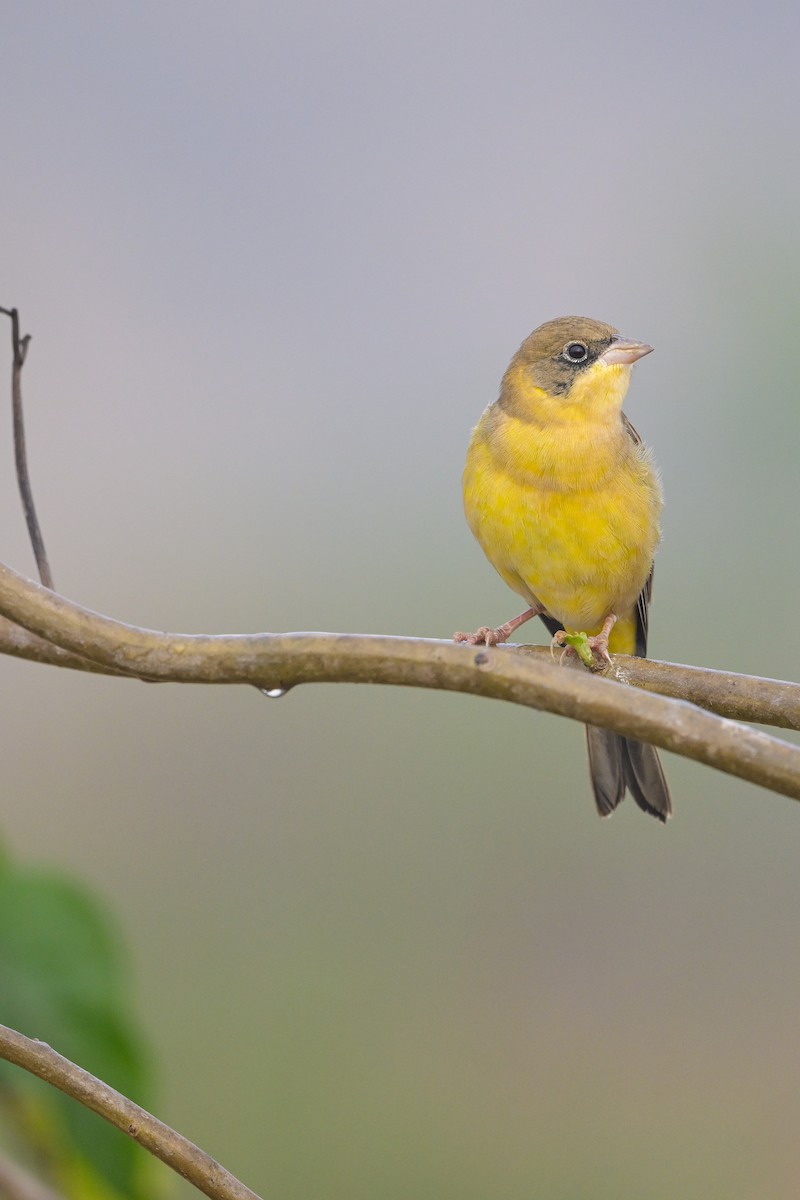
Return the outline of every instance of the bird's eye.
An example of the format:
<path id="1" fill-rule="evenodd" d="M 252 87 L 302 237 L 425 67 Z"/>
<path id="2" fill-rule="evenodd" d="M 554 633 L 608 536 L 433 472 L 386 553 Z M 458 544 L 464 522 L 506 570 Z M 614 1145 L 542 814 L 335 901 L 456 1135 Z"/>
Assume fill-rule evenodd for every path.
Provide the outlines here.
<path id="1" fill-rule="evenodd" d="M 581 342 L 575 341 L 567 344 L 562 352 L 562 357 L 572 364 L 579 364 L 586 361 L 589 353 L 587 345 Z"/>

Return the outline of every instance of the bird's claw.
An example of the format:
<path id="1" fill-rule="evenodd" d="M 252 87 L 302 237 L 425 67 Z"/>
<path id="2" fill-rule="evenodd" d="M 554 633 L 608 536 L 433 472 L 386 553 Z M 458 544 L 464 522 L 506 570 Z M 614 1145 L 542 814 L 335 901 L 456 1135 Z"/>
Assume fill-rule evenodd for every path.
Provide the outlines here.
<path id="1" fill-rule="evenodd" d="M 588 638 L 588 644 L 593 654 L 597 656 L 600 660 L 600 665 L 599 669 L 604 669 L 611 666 L 612 662 L 609 651 L 608 644 L 608 636 L 600 635 Z"/>

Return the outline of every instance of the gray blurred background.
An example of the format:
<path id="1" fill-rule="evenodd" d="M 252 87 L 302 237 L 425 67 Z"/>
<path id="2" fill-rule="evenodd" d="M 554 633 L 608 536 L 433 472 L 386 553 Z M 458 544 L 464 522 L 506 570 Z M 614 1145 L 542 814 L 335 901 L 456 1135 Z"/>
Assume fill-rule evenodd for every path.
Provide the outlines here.
<path id="1" fill-rule="evenodd" d="M 661 463 L 667 500 L 650 633 L 654 657 L 789 678 L 800 675 L 797 623 L 797 299 L 800 262 L 796 5 L 411 4 L 54 2 L 5 0 L 1 305 L 18 305 L 33 340 L 26 375 L 31 470 L 58 588 L 78 602 L 136 624 L 181 631 L 337 630 L 434 636 L 507 618 L 520 608 L 473 543 L 461 513 L 459 477 L 469 433 L 519 342 L 541 321 L 570 311 L 607 320 L 657 348 L 636 370 L 627 410 Z M 125 684 L 7 660 L 2 663 L 3 835 L 16 857 L 83 877 L 110 905 L 132 950 L 132 1002 L 158 1059 L 159 1112 L 266 1196 L 339 1200 L 796 1197 L 798 1179 L 800 812 L 791 802 L 666 755 L 677 815 L 666 831 L 628 804 L 606 824 L 593 813 L 580 728 L 547 716 L 454 695 L 338 686 L 302 687 L 277 703 L 248 690 Z M 4 560 L 33 573 L 13 480 L 9 416 L 0 500 Z"/>

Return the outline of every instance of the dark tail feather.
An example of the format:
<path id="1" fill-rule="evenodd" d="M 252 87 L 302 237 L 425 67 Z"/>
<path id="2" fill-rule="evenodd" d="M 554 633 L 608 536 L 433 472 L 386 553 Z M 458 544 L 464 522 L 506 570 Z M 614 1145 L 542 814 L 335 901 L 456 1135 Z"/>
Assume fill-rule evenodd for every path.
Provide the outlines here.
<path id="1" fill-rule="evenodd" d="M 597 809 L 601 816 L 609 816 L 623 799 L 626 789 L 630 791 L 639 808 L 665 823 L 672 813 L 672 806 L 668 788 L 656 749 L 651 745 L 621 736 L 597 727 L 586 726 L 590 771 Z"/>
<path id="2" fill-rule="evenodd" d="M 597 809 L 601 816 L 608 817 L 623 799 L 627 788 L 641 809 L 665 823 L 672 814 L 672 805 L 667 784 L 656 749 L 651 745 L 627 738 L 597 727 L 586 726 L 590 773 Z M 652 569 L 637 608 L 636 656 L 646 657 L 646 614 L 652 586 Z M 540 616 L 552 637 L 562 627 L 559 623 L 547 615 Z"/>
<path id="3" fill-rule="evenodd" d="M 625 773 L 625 782 L 638 806 L 664 823 L 672 814 L 672 805 L 670 795 L 662 767 L 655 746 L 630 739 L 624 739 Z"/>
<path id="4" fill-rule="evenodd" d="M 592 726 L 586 726 L 590 773 L 597 808 L 600 815 L 604 817 L 611 815 L 625 795 L 625 773 L 623 761 L 624 739 L 601 728 Z"/>

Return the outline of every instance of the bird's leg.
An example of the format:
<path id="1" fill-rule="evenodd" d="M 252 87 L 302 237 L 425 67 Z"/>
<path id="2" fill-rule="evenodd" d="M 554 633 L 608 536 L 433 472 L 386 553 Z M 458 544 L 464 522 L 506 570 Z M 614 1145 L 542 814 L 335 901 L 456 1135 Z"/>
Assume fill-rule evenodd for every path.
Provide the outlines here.
<path id="1" fill-rule="evenodd" d="M 598 635 L 588 638 L 589 646 L 592 651 L 600 656 L 601 660 L 607 665 L 611 665 L 611 660 L 608 648 L 610 633 L 617 620 L 615 613 L 610 613 L 604 621 L 601 631 Z"/>
<path id="2" fill-rule="evenodd" d="M 552 644 L 564 647 L 564 653 L 575 652 L 587 666 L 598 669 L 593 663 L 591 655 L 596 654 L 600 659 L 602 668 L 612 664 L 608 648 L 610 633 L 617 620 L 616 614 L 611 613 L 605 620 L 599 634 L 588 637 L 585 633 L 575 634 L 568 634 L 563 630 L 559 631 L 554 635 Z"/>
<path id="3" fill-rule="evenodd" d="M 457 643 L 465 643 L 471 645 L 485 644 L 491 646 L 505 642 L 520 626 L 532 618 L 540 614 L 542 610 L 537 607 L 531 607 L 521 614 L 513 618 L 497 628 L 481 627 L 473 633 L 456 632 L 453 636 L 453 640 Z"/>

